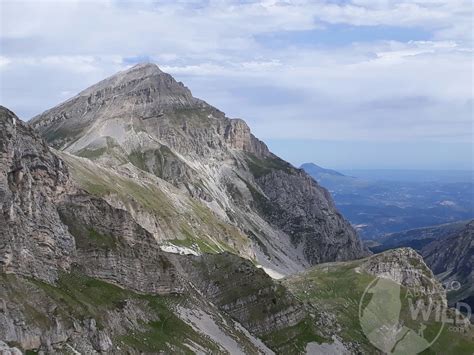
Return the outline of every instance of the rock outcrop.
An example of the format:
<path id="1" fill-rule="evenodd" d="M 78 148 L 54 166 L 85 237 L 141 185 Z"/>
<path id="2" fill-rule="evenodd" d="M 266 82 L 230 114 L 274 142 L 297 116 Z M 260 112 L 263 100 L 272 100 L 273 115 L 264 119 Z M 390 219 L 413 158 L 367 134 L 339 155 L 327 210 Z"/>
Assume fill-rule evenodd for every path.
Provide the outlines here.
<path id="1" fill-rule="evenodd" d="M 296 325 L 302 321 L 307 315 L 302 305 L 296 300 L 292 294 L 281 285 L 272 281 L 262 269 L 258 269 L 249 261 L 228 253 L 214 255 L 205 255 L 182 260 L 182 264 L 187 272 L 187 276 L 202 294 L 208 300 L 230 315 L 246 328 L 254 334 L 263 335 Z"/>
<path id="2" fill-rule="evenodd" d="M 387 278 L 397 283 L 406 287 L 426 290 L 427 293 L 435 294 L 440 292 L 444 293 L 440 284 L 436 281 L 432 272 L 425 263 L 422 257 L 417 252 L 410 248 L 400 248 L 377 254 L 372 256 L 360 266 L 360 269 L 374 276 L 378 277 Z"/>

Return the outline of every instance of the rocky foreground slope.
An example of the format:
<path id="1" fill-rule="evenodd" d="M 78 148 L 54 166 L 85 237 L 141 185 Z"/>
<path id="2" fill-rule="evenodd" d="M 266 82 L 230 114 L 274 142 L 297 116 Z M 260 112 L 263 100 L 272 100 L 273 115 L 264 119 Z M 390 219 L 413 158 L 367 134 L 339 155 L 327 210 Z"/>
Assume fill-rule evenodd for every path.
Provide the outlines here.
<path id="1" fill-rule="evenodd" d="M 193 253 L 228 251 L 236 253 L 261 265 L 273 276 L 280 277 L 321 262 L 355 259 L 368 255 L 350 224 L 338 213 L 328 192 L 301 170 L 295 168 L 270 152 L 265 144 L 254 137 L 243 120 L 227 118 L 224 113 L 201 100 L 194 98 L 189 90 L 153 64 L 141 64 L 119 73 L 83 91 L 76 96 L 34 118 L 29 124 L 40 132 L 50 145 L 60 151 L 60 156 L 66 161 L 75 180 L 87 191 L 103 198 L 114 207 L 128 211 L 134 220 L 151 234 L 165 250 L 178 250 Z"/>

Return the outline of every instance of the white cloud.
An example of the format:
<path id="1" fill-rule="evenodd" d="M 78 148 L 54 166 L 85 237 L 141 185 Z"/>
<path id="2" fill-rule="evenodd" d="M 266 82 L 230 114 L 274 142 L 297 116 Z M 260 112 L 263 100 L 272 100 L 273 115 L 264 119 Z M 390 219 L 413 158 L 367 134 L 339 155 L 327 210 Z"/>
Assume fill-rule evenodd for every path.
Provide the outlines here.
<path id="1" fill-rule="evenodd" d="M 0 3 L 2 55 L 0 59 L 1 102 L 27 118 L 64 100 L 66 95 L 75 93 L 130 64 L 128 57 L 148 57 L 189 86 L 200 97 L 235 116 L 246 118 L 258 135 L 265 138 L 281 137 L 367 140 L 371 139 L 400 140 L 438 139 L 467 141 L 471 139 L 472 89 L 472 5 L 470 1 L 412 0 L 355 0 L 342 4 L 326 1 L 219 1 L 184 3 L 161 1 L 122 2 L 108 1 L 7 1 Z M 320 29 L 321 33 L 335 24 L 350 26 L 392 26 L 431 33 L 431 38 L 424 40 L 368 40 L 335 46 L 306 46 L 296 42 L 285 46 L 271 46 L 258 40 L 258 36 Z"/>

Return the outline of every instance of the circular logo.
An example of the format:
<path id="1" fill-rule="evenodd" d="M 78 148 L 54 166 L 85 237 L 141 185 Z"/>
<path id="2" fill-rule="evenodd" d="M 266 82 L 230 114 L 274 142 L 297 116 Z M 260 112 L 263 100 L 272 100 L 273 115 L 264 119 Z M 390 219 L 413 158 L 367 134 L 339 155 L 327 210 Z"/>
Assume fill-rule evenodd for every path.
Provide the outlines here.
<path id="1" fill-rule="evenodd" d="M 383 274 L 375 278 L 366 288 L 359 302 L 359 320 L 363 332 L 372 345 L 387 354 L 416 354 L 430 347 L 438 338 L 444 327 L 443 318 L 447 309 L 446 298 L 443 288 L 438 283 L 418 272 L 413 270 L 390 270 L 390 274 Z"/>

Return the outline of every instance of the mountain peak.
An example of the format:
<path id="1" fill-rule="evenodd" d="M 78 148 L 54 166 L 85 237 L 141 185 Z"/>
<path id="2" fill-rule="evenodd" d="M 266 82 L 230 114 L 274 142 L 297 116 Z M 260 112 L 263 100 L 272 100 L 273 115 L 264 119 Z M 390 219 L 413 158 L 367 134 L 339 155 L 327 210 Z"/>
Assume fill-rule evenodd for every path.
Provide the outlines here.
<path id="1" fill-rule="evenodd" d="M 175 80 L 171 75 L 161 71 L 157 65 L 152 63 L 141 63 L 117 73 L 87 88 L 74 97 L 34 118 L 30 121 L 30 125 L 42 132 L 51 131 L 47 138 L 60 138 L 63 144 L 62 138 L 72 139 L 71 134 L 75 135 L 91 127 L 94 123 L 111 119 L 124 119 L 128 120 L 132 117 L 141 118 L 160 117 L 166 112 L 174 112 L 178 110 L 201 108 L 207 104 L 193 96 L 190 90 L 182 83 Z"/>
<path id="2" fill-rule="evenodd" d="M 175 81 L 172 76 L 161 71 L 157 65 L 152 63 L 139 63 L 129 68 L 119 72 L 103 80 L 79 93 L 79 96 L 87 96 L 102 90 L 116 94 L 117 89 L 123 91 L 122 89 L 131 90 L 135 90 L 140 89 L 144 86 L 157 89 L 155 90 L 163 89 L 163 85 L 159 85 L 162 81 L 167 83 L 166 87 L 179 87 L 181 92 L 186 90 L 186 94 L 190 94 L 189 90 L 179 83 Z"/>
<path id="3" fill-rule="evenodd" d="M 147 62 L 139 63 L 129 68 L 119 72 L 112 76 L 113 77 L 117 76 L 120 77 L 129 76 L 133 76 L 134 78 L 154 76 L 157 75 L 165 74 L 156 64 Z"/>
<path id="4" fill-rule="evenodd" d="M 159 68 L 155 63 L 146 62 L 142 62 L 135 65 L 128 69 L 129 70 L 148 69 L 157 71 L 161 73 L 162 72 Z"/>
<path id="5" fill-rule="evenodd" d="M 345 175 L 337 171 L 331 169 L 327 169 L 317 165 L 313 163 L 305 163 L 300 166 L 301 169 L 305 170 L 308 174 L 312 175 L 325 174 L 337 176 L 343 176 Z"/>

